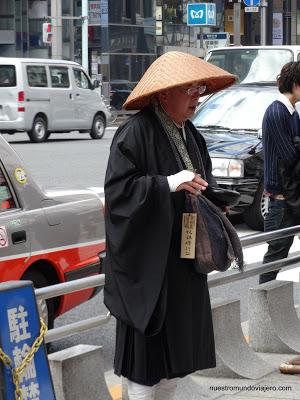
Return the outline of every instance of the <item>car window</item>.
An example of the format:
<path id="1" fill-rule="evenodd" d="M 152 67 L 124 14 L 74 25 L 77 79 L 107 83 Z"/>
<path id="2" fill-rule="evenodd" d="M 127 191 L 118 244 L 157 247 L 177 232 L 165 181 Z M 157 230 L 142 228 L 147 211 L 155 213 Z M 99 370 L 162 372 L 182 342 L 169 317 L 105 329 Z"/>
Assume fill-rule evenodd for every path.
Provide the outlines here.
<path id="1" fill-rule="evenodd" d="M 238 75 L 238 83 L 265 82 L 271 82 L 275 81 L 283 65 L 290 61 L 293 61 L 293 54 L 291 50 L 287 49 L 245 49 L 241 48 L 232 50 L 228 49 L 215 50 L 207 54 L 206 60 L 213 64 L 222 68 L 233 74 Z"/>
<path id="2" fill-rule="evenodd" d="M 49 68 L 50 72 L 51 82 L 52 87 L 59 88 L 66 88 L 70 87 L 70 84 L 68 72 L 68 68 L 66 67 L 62 67 L 50 66 Z"/>
<path id="3" fill-rule="evenodd" d="M 0 166 L 0 211 L 1 213 L 13 208 L 16 208 L 16 205 L 9 187 L 9 185 L 1 168 Z"/>
<path id="4" fill-rule="evenodd" d="M 84 89 L 92 89 L 91 84 L 89 79 L 83 70 L 74 68 L 73 71 L 75 79 L 76 85 L 78 87 Z"/>
<path id="5" fill-rule="evenodd" d="M 244 87 L 241 85 L 237 87 L 219 92 L 208 98 L 201 106 L 193 118 L 193 122 L 197 127 L 214 126 L 221 126 L 226 128 L 239 130 L 240 129 L 257 130 L 261 129 L 263 117 L 267 107 L 278 97 L 279 93 L 277 87 L 271 88 L 262 86 L 250 87 Z"/>
<path id="6" fill-rule="evenodd" d="M 27 77 L 29 86 L 34 87 L 48 87 L 47 80 L 46 70 L 44 66 L 28 66 L 26 67 L 27 73 Z"/>
<path id="7" fill-rule="evenodd" d="M 16 75 L 15 66 L 11 65 L 0 65 L 0 87 L 12 87 L 16 86 Z"/>

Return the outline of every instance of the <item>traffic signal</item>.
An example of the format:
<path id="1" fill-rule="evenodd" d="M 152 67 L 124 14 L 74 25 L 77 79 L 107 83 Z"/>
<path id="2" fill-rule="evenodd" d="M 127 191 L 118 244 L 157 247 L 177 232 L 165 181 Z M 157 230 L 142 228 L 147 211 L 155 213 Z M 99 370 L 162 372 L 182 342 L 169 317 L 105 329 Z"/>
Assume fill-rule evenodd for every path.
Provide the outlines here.
<path id="1" fill-rule="evenodd" d="M 43 41 L 45 43 L 51 43 L 52 41 L 52 24 L 48 22 L 44 22 L 42 27 Z"/>

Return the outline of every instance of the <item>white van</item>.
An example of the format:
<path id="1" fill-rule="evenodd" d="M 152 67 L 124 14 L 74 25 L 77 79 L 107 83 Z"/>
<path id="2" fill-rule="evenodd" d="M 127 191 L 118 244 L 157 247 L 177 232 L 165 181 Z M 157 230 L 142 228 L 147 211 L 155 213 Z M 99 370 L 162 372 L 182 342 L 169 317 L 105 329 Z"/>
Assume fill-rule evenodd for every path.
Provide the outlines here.
<path id="1" fill-rule="evenodd" d="M 72 61 L 23 58 L 10 58 L 0 57 L 0 132 L 12 134 L 18 131 L 27 131 L 31 142 L 42 142 L 48 139 L 51 132 L 67 132 L 76 130 L 82 132 L 89 132 L 92 139 L 101 139 L 104 135 L 106 125 L 110 118 L 110 113 L 102 99 L 100 91 L 95 89 L 99 87 L 99 82 L 92 83 L 89 77 L 80 65 Z"/>
<path id="2" fill-rule="evenodd" d="M 291 61 L 300 61 L 300 46 L 294 46 L 290 45 L 278 46 L 274 45 L 272 46 L 233 46 L 211 49 L 206 55 L 205 60 L 238 76 L 238 83 L 266 82 L 275 81 L 284 64 Z"/>

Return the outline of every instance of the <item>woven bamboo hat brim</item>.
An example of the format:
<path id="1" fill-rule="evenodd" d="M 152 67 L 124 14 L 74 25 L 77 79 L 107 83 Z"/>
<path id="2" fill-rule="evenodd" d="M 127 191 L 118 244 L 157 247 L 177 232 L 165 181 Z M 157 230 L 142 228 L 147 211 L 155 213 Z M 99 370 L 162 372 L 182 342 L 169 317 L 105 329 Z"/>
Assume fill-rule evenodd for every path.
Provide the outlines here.
<path id="1" fill-rule="evenodd" d="M 164 54 L 154 61 L 146 71 L 141 79 L 129 96 L 123 106 L 127 110 L 138 110 L 143 108 L 148 105 L 153 95 L 163 90 L 184 85 L 195 84 L 193 83 L 206 84 L 207 90 L 202 94 L 204 96 L 220 90 L 229 86 L 235 82 L 236 77 L 220 68 L 209 63 L 195 56 L 183 52 L 172 51 Z"/>

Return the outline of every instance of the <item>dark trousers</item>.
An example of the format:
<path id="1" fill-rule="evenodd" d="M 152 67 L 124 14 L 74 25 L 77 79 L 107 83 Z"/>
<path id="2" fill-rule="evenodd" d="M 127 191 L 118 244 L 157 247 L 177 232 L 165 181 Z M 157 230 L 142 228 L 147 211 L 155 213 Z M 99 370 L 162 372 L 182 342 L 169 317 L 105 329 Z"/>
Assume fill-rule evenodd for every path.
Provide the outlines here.
<path id="1" fill-rule="evenodd" d="M 285 200 L 276 200 L 270 199 L 268 214 L 265 220 L 265 226 L 264 228 L 265 232 L 286 228 L 294 225 L 294 219 L 291 210 L 287 206 Z M 263 263 L 267 263 L 285 258 L 288 256 L 288 253 L 293 243 L 294 236 L 290 236 L 288 237 L 282 238 L 274 240 L 268 242 L 268 249 L 263 258 Z M 259 276 L 259 282 L 260 284 L 276 279 L 279 270 L 270 272 L 264 273 Z"/>

